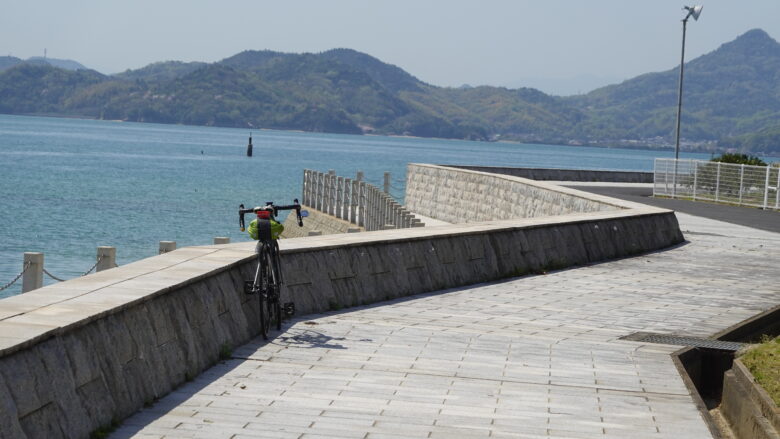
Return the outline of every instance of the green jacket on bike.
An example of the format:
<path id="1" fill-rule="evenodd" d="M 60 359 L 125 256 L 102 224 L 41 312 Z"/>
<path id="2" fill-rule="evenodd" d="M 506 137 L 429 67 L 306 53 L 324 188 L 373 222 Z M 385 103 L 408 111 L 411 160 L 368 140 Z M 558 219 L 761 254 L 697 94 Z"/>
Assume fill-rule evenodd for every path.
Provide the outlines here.
<path id="1" fill-rule="evenodd" d="M 284 225 L 280 223 L 273 219 L 269 219 L 271 227 L 271 238 L 274 240 L 278 239 L 284 229 Z M 258 240 L 259 236 L 257 219 L 253 219 L 250 223 L 247 229 L 249 236 L 254 240 Z"/>

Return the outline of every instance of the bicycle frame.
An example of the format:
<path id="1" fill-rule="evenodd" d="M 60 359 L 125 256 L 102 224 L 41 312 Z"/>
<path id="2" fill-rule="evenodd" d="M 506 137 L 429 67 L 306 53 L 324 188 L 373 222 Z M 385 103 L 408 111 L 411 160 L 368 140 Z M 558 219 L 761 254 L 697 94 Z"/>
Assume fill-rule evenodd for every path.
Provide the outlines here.
<path id="1" fill-rule="evenodd" d="M 274 206 L 272 202 L 267 203 L 264 207 L 245 209 L 243 203 L 239 208 L 239 220 L 241 231 L 245 230 L 244 214 L 251 212 L 257 214 L 258 240 L 256 251 L 257 257 L 255 275 L 253 281 L 245 281 L 244 286 L 245 294 L 258 294 L 260 333 L 267 340 L 271 323 L 275 322 L 277 331 L 281 329 L 282 312 L 284 307 L 285 314 L 292 315 L 294 311 L 294 303 L 292 302 L 280 305 L 281 287 L 283 282 L 278 243 L 272 236 L 271 222 L 280 210 L 295 210 L 299 226 L 303 226 L 302 217 L 306 217 L 308 212 L 302 210 L 296 198 L 293 205 L 283 206 Z"/>

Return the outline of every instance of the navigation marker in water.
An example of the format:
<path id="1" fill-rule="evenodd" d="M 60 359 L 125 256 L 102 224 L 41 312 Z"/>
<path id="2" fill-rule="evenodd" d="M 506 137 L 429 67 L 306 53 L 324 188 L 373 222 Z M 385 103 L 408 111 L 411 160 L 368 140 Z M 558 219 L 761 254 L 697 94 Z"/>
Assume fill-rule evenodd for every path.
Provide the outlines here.
<path id="1" fill-rule="evenodd" d="M 246 153 L 248 157 L 252 157 L 252 151 L 253 147 L 252 142 L 252 136 L 250 131 L 249 142 L 247 148 L 247 153 Z"/>

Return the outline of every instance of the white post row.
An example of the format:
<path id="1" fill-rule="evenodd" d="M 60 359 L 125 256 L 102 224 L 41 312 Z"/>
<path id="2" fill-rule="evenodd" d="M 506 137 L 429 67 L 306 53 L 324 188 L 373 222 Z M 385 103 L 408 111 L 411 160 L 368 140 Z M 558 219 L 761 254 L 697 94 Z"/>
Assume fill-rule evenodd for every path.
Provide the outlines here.
<path id="1" fill-rule="evenodd" d="M 777 179 L 777 183 L 775 187 L 776 197 L 775 209 L 780 209 L 780 167 L 778 167 Z"/>
<path id="2" fill-rule="evenodd" d="M 97 273 L 98 272 L 116 267 L 116 248 L 111 246 L 98 246 L 97 249 L 97 264 L 95 269 Z"/>
<path id="3" fill-rule="evenodd" d="M 343 177 L 335 176 L 334 196 L 335 201 L 334 210 L 333 216 L 340 219 L 341 217 L 341 211 L 343 203 L 343 195 L 342 191 L 343 183 Z"/>
<path id="4" fill-rule="evenodd" d="M 389 172 L 384 172 L 384 178 L 383 187 L 385 195 L 390 193 L 391 180 L 391 176 Z"/>
<path id="5" fill-rule="evenodd" d="M 358 220 L 356 216 L 357 212 L 357 206 L 359 199 L 359 184 L 356 180 L 352 180 L 350 184 L 350 196 L 349 217 L 349 221 L 354 224 L 358 224 Z"/>
<path id="6" fill-rule="evenodd" d="M 44 253 L 40 252 L 25 252 L 23 258 L 23 267 L 28 266 L 22 277 L 22 294 L 43 287 Z M 99 246 L 97 249 L 95 270 L 99 272 L 105 270 L 116 267 L 116 248 L 109 246 Z"/>
<path id="7" fill-rule="evenodd" d="M 43 283 L 43 274 L 44 254 L 39 252 L 24 252 L 23 267 L 27 265 L 27 268 L 23 275 L 22 284 L 22 293 L 34 290 L 42 287 Z"/>
<path id="8" fill-rule="evenodd" d="M 157 254 L 162 254 L 176 250 L 176 242 L 174 241 L 160 241 L 159 244 L 159 253 Z"/>
<path id="9" fill-rule="evenodd" d="M 336 206 L 335 207 L 336 179 L 336 175 L 335 170 L 332 169 L 328 171 L 328 190 L 327 194 L 328 204 L 328 208 L 326 212 L 332 216 L 335 216 L 335 212 Z"/>
<path id="10" fill-rule="evenodd" d="M 765 180 L 765 190 L 763 204 L 763 209 L 766 210 L 768 206 L 768 196 L 769 190 L 770 174 L 771 166 L 767 165 Z"/>

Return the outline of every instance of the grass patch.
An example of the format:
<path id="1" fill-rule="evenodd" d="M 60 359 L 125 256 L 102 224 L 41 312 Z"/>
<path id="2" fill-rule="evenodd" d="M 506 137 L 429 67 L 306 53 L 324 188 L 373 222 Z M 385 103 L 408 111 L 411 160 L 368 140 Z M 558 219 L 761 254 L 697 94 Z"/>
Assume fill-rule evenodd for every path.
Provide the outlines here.
<path id="1" fill-rule="evenodd" d="M 229 344 L 227 343 L 223 343 L 220 348 L 219 356 L 219 360 L 221 361 L 225 361 L 230 359 L 232 355 L 232 349 L 231 349 Z"/>
<path id="2" fill-rule="evenodd" d="M 763 336 L 761 344 L 752 347 L 740 356 L 740 359 L 750 371 L 758 383 L 765 389 L 776 405 L 780 406 L 780 336 L 773 339 L 767 336 Z"/>
<path id="3" fill-rule="evenodd" d="M 90 439 L 104 439 L 108 438 L 110 434 L 118 428 L 122 424 L 118 420 L 113 418 L 110 423 L 104 426 L 97 429 L 90 433 Z"/>

